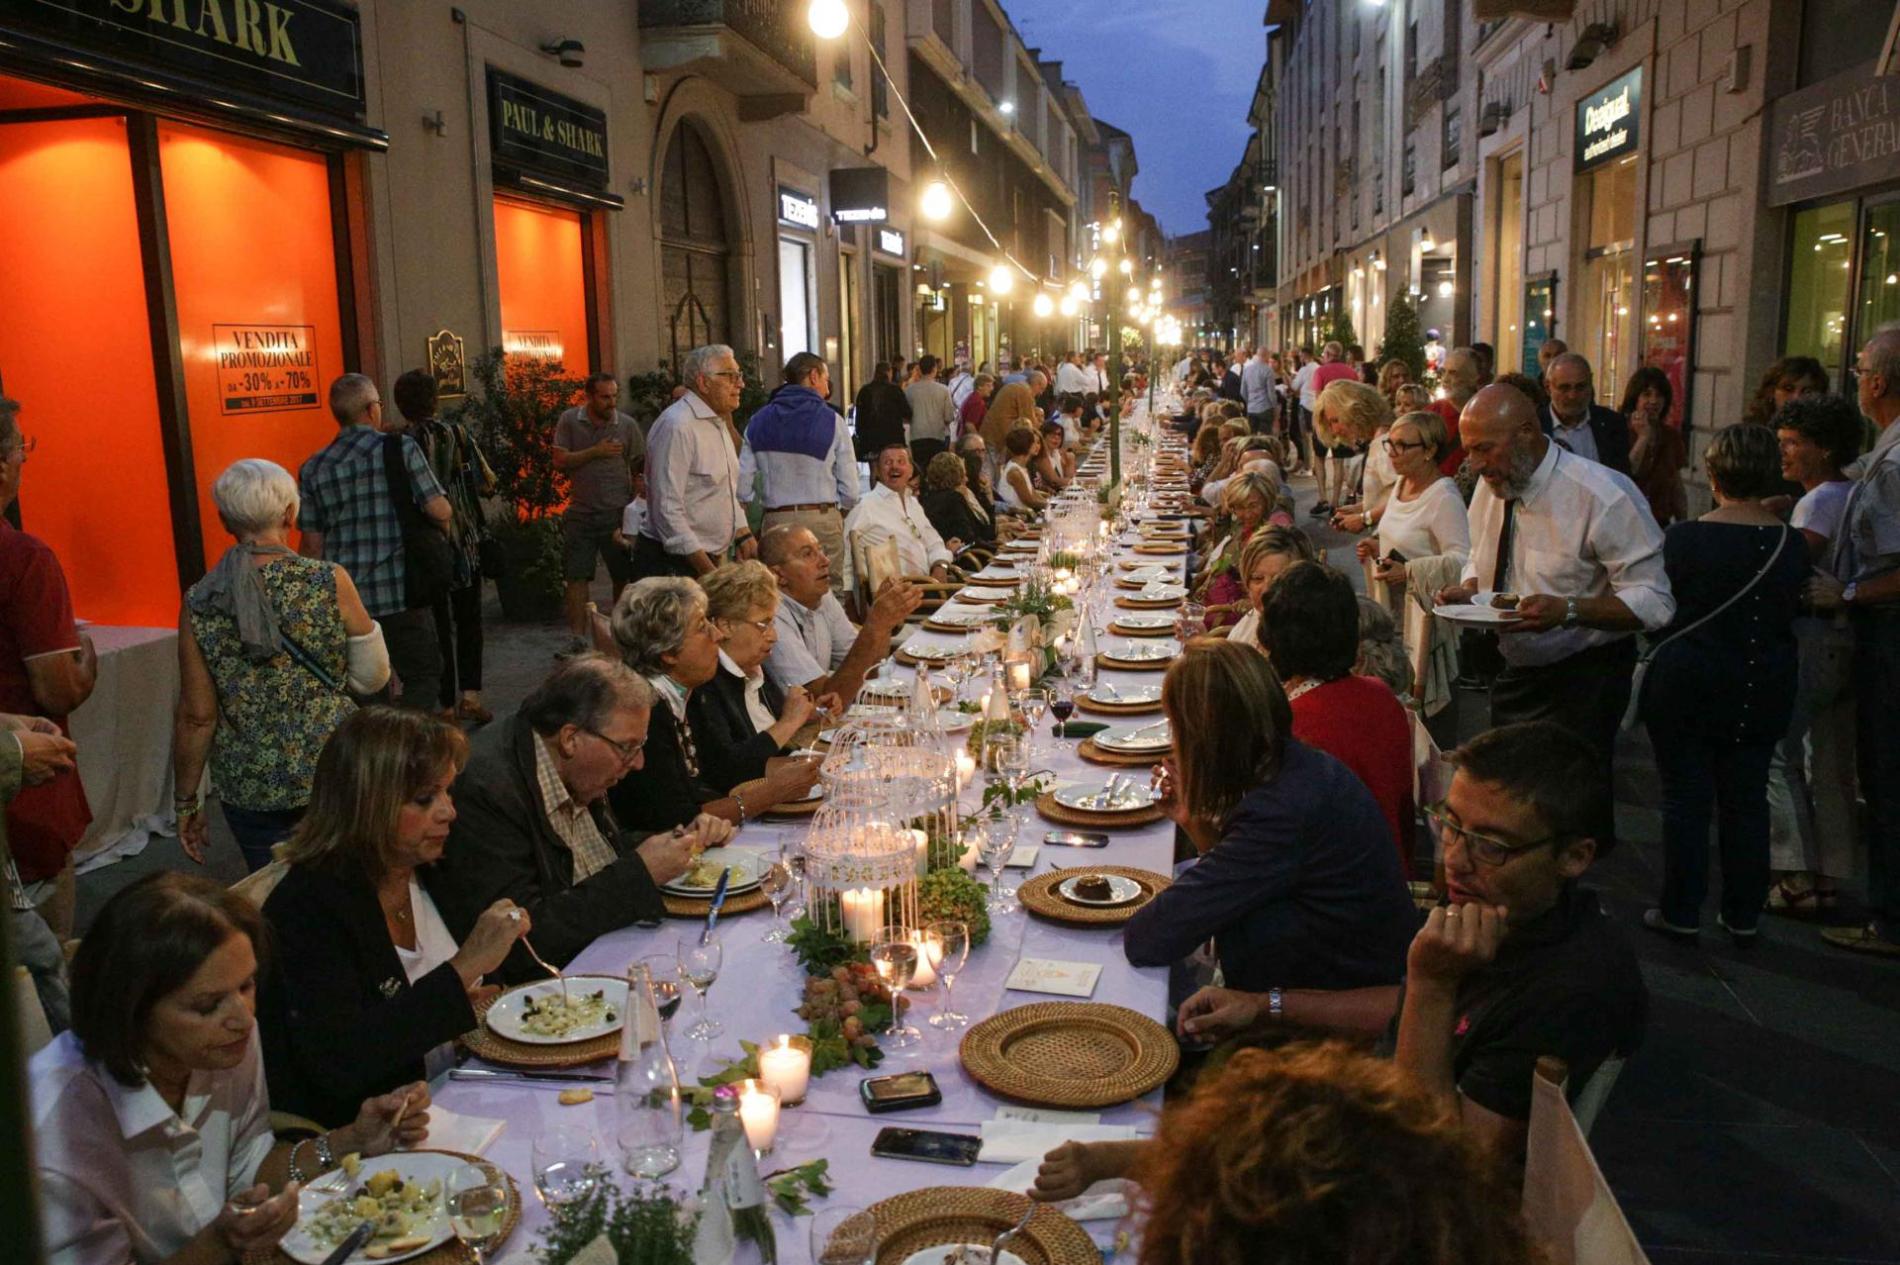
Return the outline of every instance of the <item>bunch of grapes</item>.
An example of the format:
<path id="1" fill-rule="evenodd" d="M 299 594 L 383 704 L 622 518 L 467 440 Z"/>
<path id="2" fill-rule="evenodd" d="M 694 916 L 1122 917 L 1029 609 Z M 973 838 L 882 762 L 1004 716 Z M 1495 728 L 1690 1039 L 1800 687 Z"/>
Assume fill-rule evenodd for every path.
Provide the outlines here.
<path id="1" fill-rule="evenodd" d="M 806 978 L 803 1003 L 795 1010 L 800 1017 L 813 1024 L 828 1020 L 836 1024 L 847 1042 L 860 1048 L 870 1049 L 876 1047 L 875 1034 L 867 1029 L 859 1014 L 864 1006 L 873 1004 L 888 1006 L 892 1003 L 891 991 L 869 963 L 851 963 L 836 967 L 827 975 L 813 975 Z M 908 1006 L 908 1000 L 899 996 L 896 1001 L 899 1012 Z"/>

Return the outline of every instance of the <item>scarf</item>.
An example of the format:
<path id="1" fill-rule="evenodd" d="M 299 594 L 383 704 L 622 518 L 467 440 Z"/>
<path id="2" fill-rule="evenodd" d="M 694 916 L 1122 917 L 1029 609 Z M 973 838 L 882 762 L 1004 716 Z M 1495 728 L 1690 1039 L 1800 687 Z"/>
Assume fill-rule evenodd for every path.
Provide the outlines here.
<path id="1" fill-rule="evenodd" d="M 284 651 L 278 623 L 278 617 L 261 576 L 261 567 L 252 564 L 254 558 L 279 556 L 296 557 L 295 552 L 282 545 L 264 545 L 240 542 L 227 550 L 210 573 L 194 587 L 193 603 L 200 608 L 219 612 L 234 619 L 243 655 L 253 663 L 265 663 Z"/>

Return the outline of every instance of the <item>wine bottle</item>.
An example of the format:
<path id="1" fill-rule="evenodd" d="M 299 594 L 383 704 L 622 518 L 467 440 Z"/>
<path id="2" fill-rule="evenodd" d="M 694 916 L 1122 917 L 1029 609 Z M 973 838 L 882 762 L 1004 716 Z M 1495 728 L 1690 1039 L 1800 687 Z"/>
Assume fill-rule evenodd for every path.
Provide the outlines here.
<path id="1" fill-rule="evenodd" d="M 737 1099 L 723 1094 L 715 1097 L 705 1185 L 701 1192 L 702 1213 L 695 1237 L 694 1256 L 695 1265 L 777 1265 L 776 1238 L 770 1220 L 768 1195 L 737 1113 Z"/>

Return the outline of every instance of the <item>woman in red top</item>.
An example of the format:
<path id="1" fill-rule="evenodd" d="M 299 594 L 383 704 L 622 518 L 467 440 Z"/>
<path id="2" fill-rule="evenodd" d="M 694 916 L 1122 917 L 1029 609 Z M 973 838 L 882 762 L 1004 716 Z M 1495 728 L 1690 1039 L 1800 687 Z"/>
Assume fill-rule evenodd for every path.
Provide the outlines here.
<path id="1" fill-rule="evenodd" d="M 1292 709 L 1294 737 L 1330 754 L 1351 769 L 1371 792 L 1389 823 L 1403 868 L 1410 876 L 1415 825 L 1411 727 L 1406 711 L 1384 681 L 1351 673 L 1358 654 L 1358 602 L 1347 577 L 1319 563 L 1301 563 L 1287 570 L 1262 599 L 1259 639 L 1286 691 Z"/>

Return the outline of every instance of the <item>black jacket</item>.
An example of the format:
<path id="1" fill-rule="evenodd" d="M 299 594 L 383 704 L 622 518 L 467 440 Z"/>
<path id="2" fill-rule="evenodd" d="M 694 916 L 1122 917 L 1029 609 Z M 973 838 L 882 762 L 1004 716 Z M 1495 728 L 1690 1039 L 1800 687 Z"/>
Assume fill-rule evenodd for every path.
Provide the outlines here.
<path id="1" fill-rule="evenodd" d="M 259 998 L 259 1027 L 272 1108 L 306 1116 L 332 1128 L 353 1121 L 363 1100 L 423 1078 L 427 1052 L 477 1027 L 476 1016 L 455 967 L 444 962 L 412 985 L 405 975 L 371 882 L 298 865 L 292 866 L 262 908 L 274 938 Z"/>
<path id="2" fill-rule="evenodd" d="M 994 517 L 980 517 L 959 489 L 925 489 L 919 499 L 928 519 L 944 539 L 958 538 L 968 544 L 994 545 L 996 538 Z"/>
<path id="3" fill-rule="evenodd" d="M 1223 375 L 1220 382 L 1218 393 L 1221 399 L 1244 402 L 1244 394 L 1240 369 L 1230 366 Z"/>
<path id="4" fill-rule="evenodd" d="M 712 680 L 694 690 L 687 703 L 701 767 L 702 779 L 719 795 L 728 794 L 735 785 L 764 776 L 767 760 L 786 752 L 768 733 L 757 731 L 744 703 L 745 680 L 721 665 Z M 761 696 L 765 706 L 776 717 L 783 713 L 784 693 L 767 673 Z"/>
<path id="5" fill-rule="evenodd" d="M 1630 458 L 1631 438 L 1627 419 L 1618 411 L 1593 403 L 1590 407 L 1588 423 L 1595 442 L 1600 463 L 1627 476 L 1632 474 Z M 1547 405 L 1540 413 L 1540 424 L 1545 434 L 1553 437 L 1558 434 L 1553 409 Z"/>
<path id="6" fill-rule="evenodd" d="M 859 459 L 875 462 L 877 453 L 885 444 L 905 442 L 905 426 L 913 412 L 902 388 L 887 380 L 875 379 L 861 387 L 855 400 L 856 451 Z"/>
<path id="7" fill-rule="evenodd" d="M 573 856 L 546 816 L 537 779 L 533 728 L 514 715 L 475 736 L 468 763 L 451 788 L 458 814 L 442 859 L 423 876 L 452 934 L 465 938 L 483 910 L 505 896 L 524 908 L 533 920 L 532 943 L 546 961 L 562 967 L 601 935 L 634 922 L 658 922 L 664 915 L 663 900 L 642 859 L 634 851 L 640 837 L 624 836 L 606 802 L 597 800 L 589 812 L 620 859 L 576 885 L 573 881 Z M 511 952 L 498 974 L 510 984 L 546 976 L 519 944 Z"/>
<path id="8" fill-rule="evenodd" d="M 689 776 L 676 715 L 664 700 L 657 700 L 651 711 L 642 767 L 631 771 L 609 791 L 608 800 L 617 819 L 638 838 L 688 824 L 701 812 L 701 805 L 724 796 L 707 781 L 705 766 L 706 744 L 694 729 L 695 749 L 701 761 L 700 777 Z"/>

